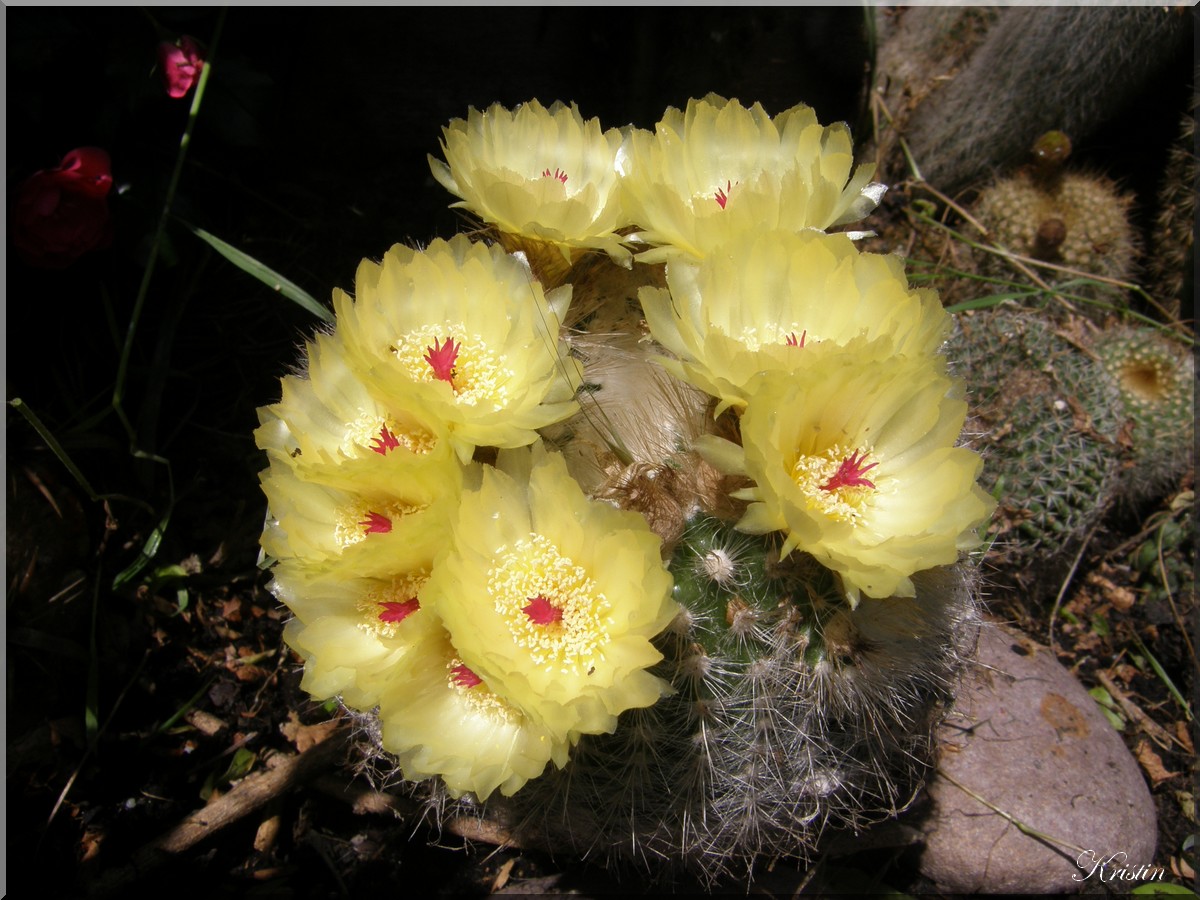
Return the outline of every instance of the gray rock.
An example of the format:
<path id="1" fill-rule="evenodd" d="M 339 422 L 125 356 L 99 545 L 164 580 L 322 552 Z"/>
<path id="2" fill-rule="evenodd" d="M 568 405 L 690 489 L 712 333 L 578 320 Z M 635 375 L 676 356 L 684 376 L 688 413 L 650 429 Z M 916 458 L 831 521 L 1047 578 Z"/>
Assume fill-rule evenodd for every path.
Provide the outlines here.
<path id="1" fill-rule="evenodd" d="M 927 835 L 920 870 L 943 890 L 955 893 L 1065 893 L 1105 879 L 1123 891 L 1136 885 L 1131 874 L 1141 866 L 1154 866 L 1157 830 L 1155 806 L 1136 762 L 1088 693 L 1047 648 L 999 625 L 986 627 L 979 641 L 978 667 L 965 681 L 955 711 L 943 727 L 938 773 L 929 785 L 930 809 L 922 827 Z M 1030 828 L 1063 843 L 1059 845 L 1032 837 L 962 789 L 967 788 Z M 1094 862 L 1107 859 L 1117 854 L 1110 867 L 1093 872 Z M 1114 867 L 1120 865 L 1128 869 L 1123 880 Z"/>

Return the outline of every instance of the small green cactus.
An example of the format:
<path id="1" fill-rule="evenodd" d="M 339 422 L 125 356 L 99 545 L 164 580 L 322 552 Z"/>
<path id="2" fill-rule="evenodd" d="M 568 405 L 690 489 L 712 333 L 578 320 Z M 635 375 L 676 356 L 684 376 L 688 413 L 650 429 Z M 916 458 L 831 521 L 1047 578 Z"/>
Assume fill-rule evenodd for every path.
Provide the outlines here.
<path id="1" fill-rule="evenodd" d="M 1117 391 L 1098 362 L 1056 333 L 1056 323 L 1031 311 L 1000 307 L 960 318 L 948 355 L 961 363 L 985 465 L 981 482 L 1001 504 L 993 522 L 993 551 L 1003 568 L 1012 573 L 1046 575 L 1078 548 L 1078 542 L 1099 522 L 1118 491 L 1123 455 L 1117 440 L 1123 417 Z M 1047 589 L 1055 587 L 1041 579 L 1037 585 Z"/>
<path id="2" fill-rule="evenodd" d="M 1194 358 L 1183 346 L 1155 329 L 1120 326 L 1103 331 L 1092 347 L 1119 391 L 1125 414 L 1131 422 L 1132 464 L 1125 469 L 1121 482 L 1121 495 L 1131 501 L 1149 499 L 1178 481 L 1191 464 L 1194 439 L 1195 401 Z"/>
<path id="3" fill-rule="evenodd" d="M 1135 234 L 1129 219 L 1132 196 L 1122 194 L 1113 181 L 1097 175 L 1065 171 L 1062 167 L 1071 150 L 1069 140 L 1058 131 L 1043 135 L 1035 145 L 1033 167 L 996 182 L 982 192 L 971 210 L 995 244 L 1019 255 L 1065 267 L 1090 276 L 1127 282 L 1132 275 L 1138 250 Z M 978 253 L 980 270 L 989 275 L 1012 278 L 1015 270 L 995 253 Z M 1110 287 L 1070 284 L 1070 293 L 1111 302 L 1118 296 Z M 1049 284 L 1063 284 L 1078 276 L 1041 268 L 1038 275 Z"/>
<path id="4" fill-rule="evenodd" d="M 1176 495 L 1167 508 L 1152 515 L 1145 523 L 1144 532 L 1150 536 L 1127 556 L 1143 602 L 1148 607 L 1157 606 L 1158 610 L 1148 610 L 1153 620 L 1170 608 L 1173 598 L 1195 595 L 1196 521 L 1193 490 L 1186 490 Z"/>

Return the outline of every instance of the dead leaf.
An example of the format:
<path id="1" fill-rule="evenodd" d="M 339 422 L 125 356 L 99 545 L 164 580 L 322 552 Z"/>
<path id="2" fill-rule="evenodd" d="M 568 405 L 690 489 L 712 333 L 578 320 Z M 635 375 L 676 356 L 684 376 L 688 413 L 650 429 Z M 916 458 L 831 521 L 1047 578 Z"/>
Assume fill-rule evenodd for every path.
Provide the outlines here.
<path id="1" fill-rule="evenodd" d="M 247 682 L 262 680 L 268 678 L 272 673 L 268 670 L 262 667 L 253 665 L 243 665 L 241 666 L 231 667 L 238 681 Z"/>
<path id="2" fill-rule="evenodd" d="M 1190 821 L 1196 823 L 1196 818 L 1195 797 L 1192 792 L 1183 790 L 1177 790 L 1174 795 L 1177 802 L 1184 816 Z"/>
<path id="3" fill-rule="evenodd" d="M 280 725 L 280 730 L 283 735 L 296 746 L 297 751 L 302 753 L 325 740 L 329 735 L 340 726 L 336 719 L 312 725 L 301 724 L 295 711 L 290 711 L 288 721 Z"/>
<path id="4" fill-rule="evenodd" d="M 227 600 L 220 601 L 222 618 L 228 622 L 242 622 L 241 597 L 234 597 Z"/>
<path id="5" fill-rule="evenodd" d="M 495 893 L 502 889 L 507 883 L 511 872 L 516 862 L 516 858 L 509 858 L 501 867 L 491 885 L 491 893 Z"/>
<path id="6" fill-rule="evenodd" d="M 1126 612 L 1134 606 L 1137 597 L 1132 590 L 1118 584 L 1101 574 L 1093 572 L 1088 575 L 1087 583 L 1100 588 L 1103 598 L 1115 609 L 1121 612 Z"/>
<path id="7" fill-rule="evenodd" d="M 225 722 L 216 716 L 203 710 L 192 710 L 184 717 L 188 723 L 207 736 L 213 736 L 226 726 Z"/>
<path id="8" fill-rule="evenodd" d="M 1135 749 L 1135 755 L 1144 770 L 1151 780 L 1153 786 L 1157 787 L 1161 782 L 1177 776 L 1181 773 L 1167 771 L 1160 757 L 1150 745 L 1149 741 L 1142 739 L 1138 743 Z"/>
<path id="9" fill-rule="evenodd" d="M 1135 666 L 1125 663 L 1120 663 L 1112 668 L 1112 672 L 1124 685 L 1129 686 L 1139 673 Z"/>
<path id="10" fill-rule="evenodd" d="M 266 855 L 274 847 L 280 830 L 281 822 L 279 815 L 271 815 L 264 819 L 257 829 L 253 845 L 255 850 Z"/>
<path id="11" fill-rule="evenodd" d="M 1178 720 L 1175 724 L 1175 729 L 1176 735 L 1186 752 L 1190 755 L 1194 755 L 1195 752 L 1190 732 L 1186 722 L 1182 720 Z"/>
<path id="12" fill-rule="evenodd" d="M 82 851 L 81 861 L 84 862 L 94 859 L 99 856 L 100 850 L 100 846 L 104 838 L 104 832 L 92 829 L 86 829 L 81 839 Z"/>
<path id="13" fill-rule="evenodd" d="M 1192 867 L 1182 856 L 1171 857 L 1170 864 L 1172 873 L 1178 877 L 1186 881 L 1191 882 L 1195 876 L 1195 872 Z"/>

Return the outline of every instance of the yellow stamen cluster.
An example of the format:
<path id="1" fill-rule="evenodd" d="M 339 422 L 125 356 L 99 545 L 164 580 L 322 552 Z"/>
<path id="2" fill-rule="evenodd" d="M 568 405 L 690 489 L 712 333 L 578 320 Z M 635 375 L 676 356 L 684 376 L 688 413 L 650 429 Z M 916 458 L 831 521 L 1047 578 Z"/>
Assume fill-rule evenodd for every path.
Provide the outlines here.
<path id="1" fill-rule="evenodd" d="M 562 671 L 577 674 L 592 669 L 610 637 L 603 626 L 610 609 L 606 599 L 583 569 L 561 554 L 544 535 L 531 534 L 528 539 L 519 540 L 511 548 L 503 547 L 497 553 L 497 565 L 488 571 L 487 589 L 497 611 L 507 622 L 514 641 L 528 652 L 532 663 L 541 666 L 553 666 Z M 542 597 L 562 615 L 558 622 L 540 624 L 524 611 L 531 598 Z"/>
<path id="2" fill-rule="evenodd" d="M 869 450 L 852 448 L 838 443 L 822 452 L 810 455 L 799 455 L 791 467 L 790 476 L 807 502 L 808 507 L 839 521 L 852 521 L 860 518 L 873 493 L 879 486 L 873 483 L 869 485 L 847 485 L 827 487 L 846 463 L 855 453 L 870 458 Z"/>
<path id="3" fill-rule="evenodd" d="M 457 403 L 473 406 L 482 405 L 494 410 L 504 410 L 510 399 L 507 385 L 516 379 L 516 372 L 507 366 L 505 354 L 492 354 L 482 336 L 476 334 L 468 335 L 464 326 L 431 324 L 404 335 L 394 341 L 393 352 L 403 369 L 414 381 L 429 382 L 437 380 L 434 370 L 424 358 L 434 342 L 450 336 L 461 346 L 455 362 L 451 386 Z"/>

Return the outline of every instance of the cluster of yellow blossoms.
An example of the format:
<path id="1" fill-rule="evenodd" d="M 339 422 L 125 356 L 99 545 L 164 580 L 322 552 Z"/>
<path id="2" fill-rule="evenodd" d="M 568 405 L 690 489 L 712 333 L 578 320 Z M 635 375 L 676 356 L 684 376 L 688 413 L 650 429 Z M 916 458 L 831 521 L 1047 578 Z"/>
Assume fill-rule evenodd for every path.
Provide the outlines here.
<path id="1" fill-rule="evenodd" d="M 545 293 L 520 258 L 461 236 L 433 243 L 421 252 L 395 246 L 379 265 L 365 260 L 357 273 L 355 298 L 336 294 L 337 328 L 308 343 L 306 372 L 284 378 L 281 402 L 261 410 L 257 440 L 272 462 L 261 478 L 271 511 L 261 546 L 276 562 L 274 590 L 294 615 L 284 637 L 306 660 L 303 688 L 320 698 L 340 696 L 349 707 L 378 711 L 383 743 L 410 780 L 440 775 L 453 793 L 512 793 L 552 761 L 561 766 L 579 735 L 611 731 L 621 710 L 653 704 L 667 687 L 645 670 L 662 657 L 649 642 L 676 614 L 658 540 L 638 516 L 586 498 L 559 458 L 540 447 L 537 429 L 573 414 L 579 373 L 558 335 L 570 288 Z M 493 465 L 473 460 L 482 447 L 495 456 Z"/>
<path id="2" fill-rule="evenodd" d="M 261 480 L 271 508 L 262 547 L 275 562 L 273 589 L 294 615 L 284 637 L 305 659 L 304 689 L 378 716 L 383 743 L 409 780 L 440 776 L 452 794 L 511 794 L 553 762 L 562 767 L 579 736 L 612 731 L 622 710 L 650 706 L 670 688 L 647 670 L 661 658 L 651 641 L 678 614 L 660 540 L 638 514 L 585 495 L 559 453 L 544 448 L 539 430 L 575 415 L 583 374 L 562 327 L 573 292 L 565 277 L 584 253 L 601 251 L 623 266 L 666 262 L 666 289 L 642 288 L 640 302 L 666 371 L 714 397 L 717 414 L 734 416 L 741 443 L 705 435 L 694 448 L 721 471 L 744 477 L 742 531 L 782 533 L 783 552 L 808 552 L 840 576 L 848 601 L 913 595 L 912 574 L 950 562 L 972 545 L 992 503 L 975 483 L 980 460 L 956 444 L 966 407 L 939 351 L 950 322 L 933 292 L 909 289 L 898 259 L 861 252 L 850 235 L 825 232 L 869 213 L 883 193 L 866 167 L 854 168 L 845 126 L 822 127 L 803 105 L 776 116 L 713 96 L 667 113 L 654 132 L 607 130 L 564 105 L 474 110 L 445 129 L 444 161 L 430 158 L 435 177 L 499 234 L 494 247 L 459 236 L 418 251 L 398 246 L 358 270 L 354 298 L 335 291 L 336 329 L 309 342 L 305 370 L 284 378 L 281 401 L 260 411 L 259 444 L 271 458 Z"/>

